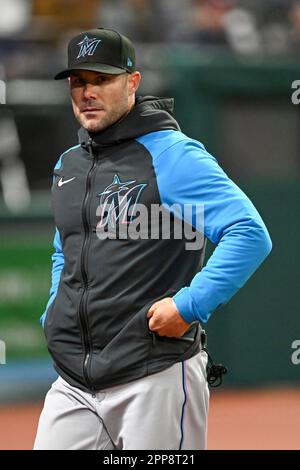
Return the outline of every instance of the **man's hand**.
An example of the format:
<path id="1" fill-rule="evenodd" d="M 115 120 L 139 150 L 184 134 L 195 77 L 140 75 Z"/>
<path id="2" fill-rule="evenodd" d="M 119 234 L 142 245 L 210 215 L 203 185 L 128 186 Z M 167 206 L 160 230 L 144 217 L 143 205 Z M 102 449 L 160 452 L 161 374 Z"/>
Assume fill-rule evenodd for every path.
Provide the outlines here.
<path id="1" fill-rule="evenodd" d="M 160 336 L 175 337 L 181 337 L 189 328 L 191 325 L 184 321 L 177 308 L 175 303 L 171 297 L 167 297 L 154 303 L 148 311 L 147 316 L 150 320 L 149 321 L 149 329 L 156 333 Z"/>

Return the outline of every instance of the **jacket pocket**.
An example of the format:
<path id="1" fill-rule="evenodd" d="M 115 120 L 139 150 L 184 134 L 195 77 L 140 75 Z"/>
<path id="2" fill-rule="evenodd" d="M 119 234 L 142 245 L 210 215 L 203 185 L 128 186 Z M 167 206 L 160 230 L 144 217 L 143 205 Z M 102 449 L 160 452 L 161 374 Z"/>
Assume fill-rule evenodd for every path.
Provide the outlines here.
<path id="1" fill-rule="evenodd" d="M 148 331 L 147 316 L 149 306 L 145 306 L 132 317 L 121 330 L 102 350 L 97 353 L 94 352 L 91 367 L 91 374 L 94 382 L 101 387 L 103 378 L 107 379 L 111 377 L 117 377 L 121 379 L 123 375 L 127 375 L 129 370 L 134 370 L 142 376 L 147 374 L 147 362 L 151 345 L 151 338 Z"/>
<path id="2" fill-rule="evenodd" d="M 153 345 L 155 345 L 155 340 L 156 336 L 160 337 L 157 334 L 149 329 L 149 320 L 151 320 L 147 318 L 147 315 L 148 311 L 152 305 L 156 302 L 165 298 L 173 297 L 178 291 L 179 290 L 173 289 L 168 290 L 166 293 L 151 301 L 147 306 L 145 314 L 146 328 L 148 335 L 151 337 Z"/>
<path id="3" fill-rule="evenodd" d="M 201 330 L 199 322 L 194 322 L 188 330 L 184 334 L 184 335 L 178 338 L 174 337 L 161 336 L 149 329 L 148 320 L 146 317 L 147 329 L 148 333 L 151 339 L 152 345 L 149 356 L 149 360 L 160 363 L 158 362 L 169 360 L 176 360 L 189 354 L 190 351 L 196 350 L 200 342 L 200 330 Z M 155 300 L 148 306 L 147 311 L 148 311 L 151 305 L 155 302 L 166 297 L 173 297 L 178 290 L 170 290 L 163 296 Z"/>

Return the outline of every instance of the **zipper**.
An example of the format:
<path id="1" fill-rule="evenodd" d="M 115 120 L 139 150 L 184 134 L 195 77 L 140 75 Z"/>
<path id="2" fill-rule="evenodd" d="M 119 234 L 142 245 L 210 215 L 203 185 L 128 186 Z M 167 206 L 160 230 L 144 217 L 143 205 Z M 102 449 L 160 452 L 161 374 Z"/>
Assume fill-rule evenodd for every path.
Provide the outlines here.
<path id="1" fill-rule="evenodd" d="M 156 340 L 155 333 L 151 331 L 149 331 L 149 335 L 151 336 L 152 342 L 152 346 L 155 346 L 156 342 Z"/>
<path id="2" fill-rule="evenodd" d="M 83 374 L 86 382 L 91 390 L 95 391 L 96 389 L 90 377 L 90 369 L 92 346 L 88 324 L 87 315 L 88 283 L 88 274 L 85 262 L 88 249 L 90 235 L 88 215 L 90 205 L 90 201 L 91 179 L 97 165 L 97 161 L 96 157 L 93 153 L 92 146 L 92 140 L 90 137 L 88 141 L 89 154 L 93 159 L 93 163 L 88 173 L 86 183 L 86 190 L 82 206 L 82 218 L 84 230 L 84 238 L 81 253 L 81 273 L 83 288 L 83 290 L 79 306 L 79 319 L 83 341 L 84 351 Z"/>

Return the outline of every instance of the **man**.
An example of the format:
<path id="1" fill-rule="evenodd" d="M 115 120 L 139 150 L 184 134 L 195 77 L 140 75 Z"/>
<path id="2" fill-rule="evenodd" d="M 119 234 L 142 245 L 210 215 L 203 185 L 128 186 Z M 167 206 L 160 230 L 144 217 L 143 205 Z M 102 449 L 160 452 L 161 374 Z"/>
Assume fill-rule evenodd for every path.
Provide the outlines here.
<path id="1" fill-rule="evenodd" d="M 57 79 L 68 77 L 74 114 L 82 127 L 79 132 L 80 143 L 63 154 L 55 167 L 52 190 L 56 229 L 54 247 L 51 296 L 42 320 L 49 349 L 59 376 L 47 395 L 36 438 L 35 449 L 205 449 L 209 390 L 206 379 L 206 353 L 203 348 L 200 322 L 206 322 L 213 311 L 228 301 L 253 273 L 271 250 L 271 242 L 266 227 L 250 200 L 227 176 L 200 143 L 185 136 L 172 116 L 173 100 L 135 96 L 142 76 L 135 68 L 134 47 L 127 38 L 112 30 L 96 29 L 81 33 L 71 40 L 68 49 L 69 67 L 57 75 Z M 202 271 L 204 249 L 197 236 L 200 232 L 218 246 Z M 169 234 L 162 225 L 169 214 L 172 227 Z M 162 209 L 157 222 L 157 207 Z M 177 236 L 182 225 L 185 232 Z"/>

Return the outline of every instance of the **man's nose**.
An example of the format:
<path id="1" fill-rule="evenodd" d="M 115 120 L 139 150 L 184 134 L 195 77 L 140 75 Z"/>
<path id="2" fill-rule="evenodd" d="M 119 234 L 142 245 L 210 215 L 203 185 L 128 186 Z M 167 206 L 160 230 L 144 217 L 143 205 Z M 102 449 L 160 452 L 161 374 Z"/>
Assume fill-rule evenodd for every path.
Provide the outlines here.
<path id="1" fill-rule="evenodd" d="M 85 99 L 89 100 L 90 99 L 96 99 L 97 95 L 96 91 L 96 87 L 92 84 L 88 83 L 84 86 L 83 90 L 83 94 Z"/>

